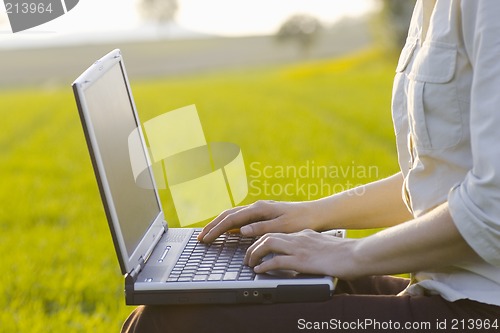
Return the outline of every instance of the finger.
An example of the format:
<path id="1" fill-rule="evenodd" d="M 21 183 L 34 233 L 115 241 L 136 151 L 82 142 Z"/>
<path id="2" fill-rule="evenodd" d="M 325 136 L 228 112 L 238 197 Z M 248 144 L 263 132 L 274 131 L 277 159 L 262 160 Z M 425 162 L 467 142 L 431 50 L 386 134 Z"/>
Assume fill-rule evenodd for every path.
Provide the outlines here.
<path id="1" fill-rule="evenodd" d="M 277 255 L 270 259 L 262 262 L 258 265 L 254 267 L 254 272 L 259 274 L 264 273 L 275 270 L 284 270 L 297 273 L 301 269 L 297 269 L 298 265 L 297 264 L 297 260 L 295 257 L 288 255 Z"/>
<path id="2" fill-rule="evenodd" d="M 225 211 L 220 214 L 213 220 L 204 227 L 198 236 L 198 241 L 203 241 L 205 236 L 225 218 L 225 217 L 238 211 L 245 208 L 247 206 L 238 206 L 240 207 L 235 207 L 231 209 Z M 217 238 L 220 234 L 216 236 L 213 239 Z"/>
<path id="3" fill-rule="evenodd" d="M 209 243 L 213 241 L 222 234 L 226 232 L 233 232 L 237 230 L 239 233 L 239 227 L 243 224 L 249 222 L 242 221 L 236 217 L 240 214 L 240 211 L 244 211 L 248 207 L 241 207 L 228 212 L 218 223 L 214 223 L 212 227 L 203 235 L 201 235 L 201 241 L 206 242 L 204 243 Z"/>
<path id="4" fill-rule="evenodd" d="M 290 242 L 287 241 L 284 234 L 267 234 L 252 245 L 247 251 L 244 261 L 244 263 L 251 267 L 253 267 L 261 263 L 263 258 L 267 255 L 272 253 L 275 254 L 288 254 L 293 251 L 293 247 Z"/>
<path id="5" fill-rule="evenodd" d="M 261 252 L 264 249 L 268 248 L 274 253 L 283 253 L 281 252 L 275 252 L 277 249 L 276 244 L 276 240 L 279 239 L 284 239 L 288 236 L 287 235 L 282 233 L 267 233 L 258 239 L 251 245 L 249 246 L 247 250 L 246 257 L 250 258 L 250 254 L 254 252 L 255 252 L 259 247 Z M 265 253 L 264 256 L 266 255 Z"/>
<path id="6" fill-rule="evenodd" d="M 270 233 L 279 232 L 283 232 L 283 227 L 278 223 L 279 217 L 273 219 L 262 221 L 256 222 L 243 226 L 240 230 L 241 234 L 248 237 L 252 237 L 261 236 Z"/>
<path id="7" fill-rule="evenodd" d="M 251 245 L 250 245 L 245 254 L 244 260 L 244 264 L 250 266 L 249 261 L 249 259 L 251 255 L 255 251 L 257 247 L 261 246 L 261 244 L 271 235 L 267 234 L 258 239 Z"/>
<path id="8" fill-rule="evenodd" d="M 269 218 L 274 218 L 273 211 L 266 203 L 257 202 L 248 206 L 240 207 L 236 210 L 231 210 L 217 221 L 214 220 L 213 226 L 202 238 L 203 242 L 210 242 L 214 240 L 223 233 L 234 228 L 239 228 L 250 223 L 268 219 Z M 246 234 L 242 231 L 243 235 L 248 236 L 250 234 Z"/>

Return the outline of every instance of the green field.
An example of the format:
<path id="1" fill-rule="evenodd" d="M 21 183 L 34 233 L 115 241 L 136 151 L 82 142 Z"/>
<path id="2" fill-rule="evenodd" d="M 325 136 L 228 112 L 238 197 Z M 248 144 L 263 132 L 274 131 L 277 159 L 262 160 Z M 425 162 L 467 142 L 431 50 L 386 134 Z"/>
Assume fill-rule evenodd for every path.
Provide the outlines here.
<path id="1" fill-rule="evenodd" d="M 3 272 L 0 279 L 0 332 L 116 332 L 132 308 L 124 305 L 123 282 L 116 259 L 71 90 L 69 85 L 56 88 L 0 91 L 2 130 L 0 134 L 0 171 L 1 177 L 0 200 L 0 249 Z M 394 62 L 377 51 L 370 50 L 339 59 L 317 61 L 279 67 L 271 67 L 143 81 L 131 81 L 141 121 L 182 106 L 196 104 L 208 141 L 225 141 L 237 143 L 242 149 L 249 178 L 255 182 L 245 202 L 259 199 L 294 200 L 311 199 L 397 172 L 397 164 L 390 112 L 390 101 Z M 267 165 L 275 171 L 282 167 L 326 167 L 339 173 L 325 177 L 309 174 L 299 179 L 303 187 L 288 187 L 296 190 L 287 194 L 272 184 L 297 184 L 294 177 L 273 173 L 270 178 L 259 174 Z M 264 191 L 264 181 L 268 182 L 271 190 Z"/>

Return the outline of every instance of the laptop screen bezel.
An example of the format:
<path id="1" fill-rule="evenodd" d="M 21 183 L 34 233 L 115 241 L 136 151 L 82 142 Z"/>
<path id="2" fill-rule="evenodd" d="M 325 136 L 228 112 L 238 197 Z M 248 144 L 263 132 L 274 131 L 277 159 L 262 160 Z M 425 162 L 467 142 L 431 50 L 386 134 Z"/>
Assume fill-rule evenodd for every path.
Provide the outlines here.
<path id="1" fill-rule="evenodd" d="M 88 107 L 86 102 L 85 93 L 86 89 L 93 84 L 109 70 L 117 65 L 120 67 L 126 88 L 134 119 L 136 123 L 142 145 L 145 152 L 147 151 L 143 134 L 124 64 L 120 50 L 116 49 L 103 57 L 92 65 L 81 75 L 73 82 L 73 88 L 78 107 L 79 112 L 97 181 L 103 204 L 112 236 L 117 256 L 119 261 L 122 274 L 130 273 L 135 268 L 143 263 L 165 231 L 167 227 L 165 221 L 160 199 L 154 179 L 150 168 L 149 170 L 153 183 L 153 189 L 159 209 L 159 213 L 148 227 L 138 245 L 130 256 L 127 250 L 121 227 L 111 193 L 110 185 L 107 178 L 104 165 Z M 148 164 L 151 165 L 148 154 L 144 154 Z"/>

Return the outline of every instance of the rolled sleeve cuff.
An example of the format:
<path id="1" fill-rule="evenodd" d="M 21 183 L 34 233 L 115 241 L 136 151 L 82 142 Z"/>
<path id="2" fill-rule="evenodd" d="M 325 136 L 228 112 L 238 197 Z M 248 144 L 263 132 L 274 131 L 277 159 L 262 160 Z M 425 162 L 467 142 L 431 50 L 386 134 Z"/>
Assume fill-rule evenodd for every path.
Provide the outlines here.
<path id="1" fill-rule="evenodd" d="M 484 212 L 471 198 L 466 185 L 463 183 L 452 188 L 448 196 L 448 200 L 449 210 L 454 223 L 462 236 L 472 249 L 485 261 L 495 266 L 500 266 L 500 206 L 498 213 L 493 216 Z"/>

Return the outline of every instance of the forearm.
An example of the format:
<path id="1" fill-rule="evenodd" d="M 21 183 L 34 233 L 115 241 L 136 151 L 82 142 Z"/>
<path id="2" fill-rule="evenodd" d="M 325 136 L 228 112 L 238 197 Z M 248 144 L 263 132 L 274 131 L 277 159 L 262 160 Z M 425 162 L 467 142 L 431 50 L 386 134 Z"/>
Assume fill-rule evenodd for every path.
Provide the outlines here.
<path id="1" fill-rule="evenodd" d="M 455 226 L 451 217 L 446 203 L 438 207 L 424 216 L 385 230 L 371 236 L 357 240 L 351 244 L 350 268 L 344 273 L 351 277 L 384 274 L 395 274 L 448 266 L 455 263 L 477 258 L 477 254 L 466 243 Z"/>
<path id="2" fill-rule="evenodd" d="M 352 189 L 347 191 L 314 201 L 307 203 L 312 213 L 316 215 L 315 220 L 319 222 L 312 228 L 316 230 L 324 230 L 336 228 L 357 229 L 380 228 L 393 226 L 413 218 L 403 201 L 401 192 L 403 181 L 403 177 L 400 172 L 387 178 Z"/>
<path id="3" fill-rule="evenodd" d="M 397 174 L 388 178 L 360 187 L 322 199 L 313 201 L 291 202 L 258 201 L 251 205 L 232 208 L 222 213 L 207 225 L 199 235 L 199 239 L 205 242 L 211 242 L 224 232 L 238 228 L 243 235 L 254 237 L 274 232 L 285 233 L 292 233 L 307 229 L 319 231 L 338 228 L 349 228 L 356 229 L 385 227 L 397 224 L 412 218 L 402 200 L 401 191 L 403 179 L 401 174 Z"/>
<path id="4" fill-rule="evenodd" d="M 397 274 L 450 266 L 450 265 L 478 260 L 478 256 L 463 239 L 455 226 L 448 209 L 449 204 L 445 203 L 423 216 L 389 228 L 365 238 L 355 239 L 333 237 L 329 235 L 306 230 L 294 234 L 272 233 L 263 236 L 249 248 L 244 262 L 255 268 L 256 273 L 260 273 L 276 269 L 290 269 L 305 273 L 322 274 L 334 276 L 344 279 L 353 279 L 364 276 L 374 275 Z M 270 253 L 281 254 L 261 263 L 261 258 Z"/>

